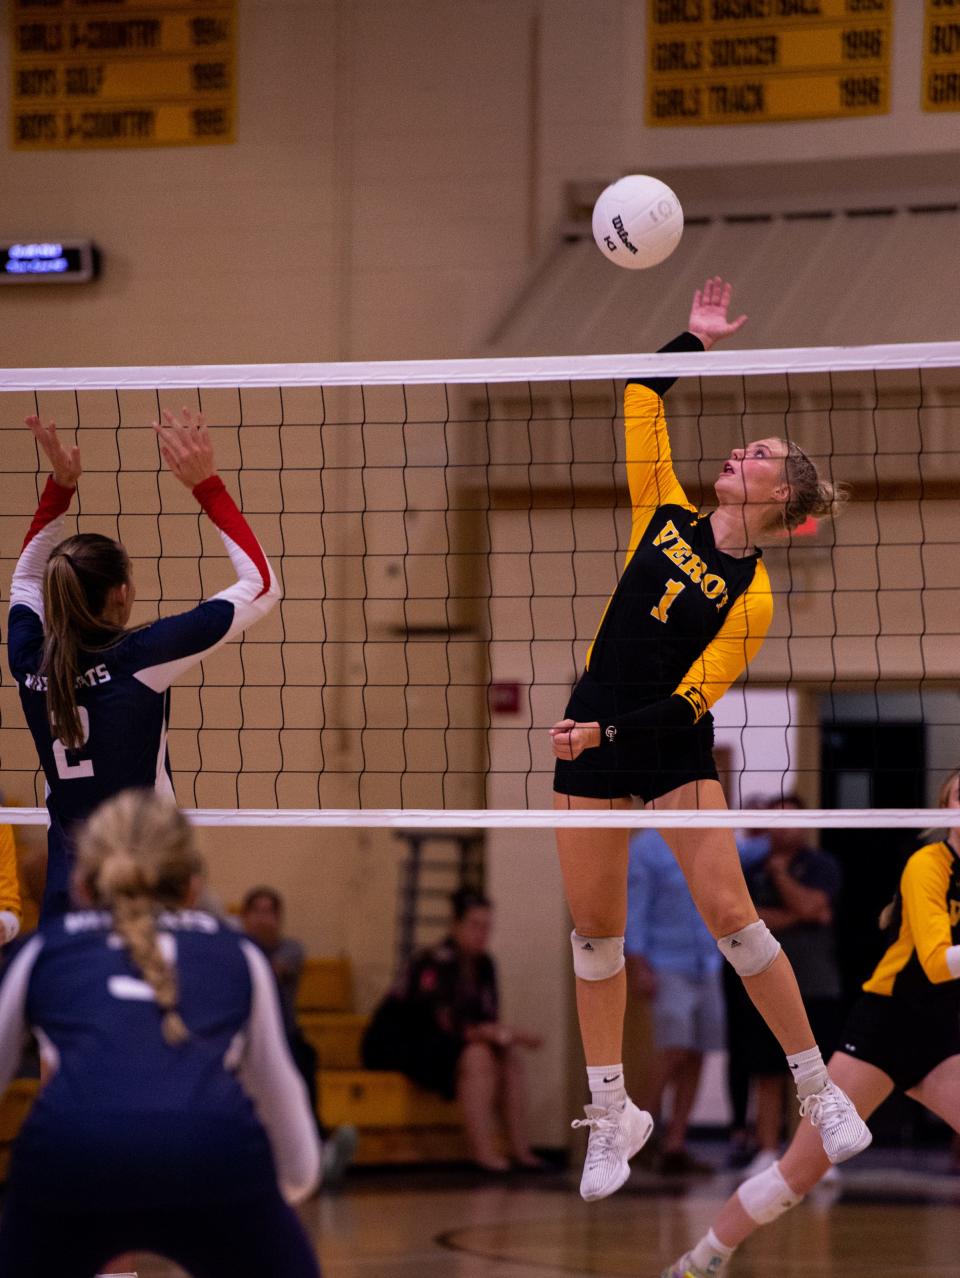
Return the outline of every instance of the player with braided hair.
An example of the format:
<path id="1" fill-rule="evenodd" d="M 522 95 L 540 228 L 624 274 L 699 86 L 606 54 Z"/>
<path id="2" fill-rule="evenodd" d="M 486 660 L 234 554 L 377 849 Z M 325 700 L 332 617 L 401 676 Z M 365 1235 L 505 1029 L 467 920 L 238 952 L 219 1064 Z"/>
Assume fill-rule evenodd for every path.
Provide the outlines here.
<path id="1" fill-rule="evenodd" d="M 15 1148 L 0 1230 L 0 1272 L 23 1278 L 91 1278 L 118 1252 L 150 1250 L 205 1278 L 318 1278 L 317 1259 L 289 1204 L 309 1196 L 320 1178 L 320 1149 L 305 1087 L 288 1052 L 272 970 L 258 947 L 194 906 L 204 871 L 191 828 L 170 797 L 142 789 L 125 791 L 100 807 L 79 831 L 74 889 L 87 908 L 50 918 L 18 948 L 0 983 L 0 1091 L 17 1070 L 25 1032 L 32 1028 L 40 1043 L 49 1079 L 28 1117 Z"/>

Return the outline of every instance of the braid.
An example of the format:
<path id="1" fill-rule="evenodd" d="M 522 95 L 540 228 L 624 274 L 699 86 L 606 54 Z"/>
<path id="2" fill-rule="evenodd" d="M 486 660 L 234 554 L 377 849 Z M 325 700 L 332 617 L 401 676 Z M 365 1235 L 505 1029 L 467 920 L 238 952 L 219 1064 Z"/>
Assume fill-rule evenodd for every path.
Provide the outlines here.
<path id="1" fill-rule="evenodd" d="M 190 1036 L 178 1009 L 179 991 L 177 971 L 163 952 L 156 919 L 161 910 L 180 907 L 192 877 L 202 866 L 194 848 L 191 828 L 173 801 L 146 790 L 129 790 L 100 806 L 82 829 L 78 847 L 78 863 L 93 897 L 111 911 L 114 927 L 132 961 L 152 990 L 163 1013 L 162 1032 L 166 1042 L 176 1047 Z"/>
<path id="2" fill-rule="evenodd" d="M 132 961 L 152 988 L 159 1005 L 163 1010 L 162 1031 L 165 1041 L 172 1046 L 177 1046 L 189 1037 L 189 1032 L 177 1009 L 179 992 L 176 970 L 163 955 L 156 926 L 156 905 L 148 894 L 144 892 L 139 894 L 131 893 L 116 897 L 113 906 L 114 929 L 123 941 Z"/>

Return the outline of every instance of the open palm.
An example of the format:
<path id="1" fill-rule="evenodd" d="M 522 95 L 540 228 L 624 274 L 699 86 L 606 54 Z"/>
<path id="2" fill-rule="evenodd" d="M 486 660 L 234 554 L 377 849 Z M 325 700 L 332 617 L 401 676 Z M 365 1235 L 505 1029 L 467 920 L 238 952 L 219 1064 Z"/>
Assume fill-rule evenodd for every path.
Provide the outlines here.
<path id="1" fill-rule="evenodd" d="M 153 423 L 162 455 L 170 470 L 190 490 L 216 473 L 213 447 L 203 413 L 194 414 L 185 405 L 178 416 L 165 409 L 162 414 L 163 421 Z"/>
<path id="2" fill-rule="evenodd" d="M 728 317 L 732 293 L 732 285 L 718 276 L 708 278 L 703 287 L 695 292 L 687 330 L 702 340 L 705 349 L 709 349 L 714 343 L 735 333 L 747 322 L 746 313 L 733 320 Z"/>
<path id="3" fill-rule="evenodd" d="M 79 447 L 74 446 L 68 450 L 60 441 L 55 423 L 44 424 L 38 416 L 32 415 L 25 419 L 25 423 L 33 434 L 38 445 L 50 462 L 54 480 L 63 487 L 74 488 L 82 472 Z"/>

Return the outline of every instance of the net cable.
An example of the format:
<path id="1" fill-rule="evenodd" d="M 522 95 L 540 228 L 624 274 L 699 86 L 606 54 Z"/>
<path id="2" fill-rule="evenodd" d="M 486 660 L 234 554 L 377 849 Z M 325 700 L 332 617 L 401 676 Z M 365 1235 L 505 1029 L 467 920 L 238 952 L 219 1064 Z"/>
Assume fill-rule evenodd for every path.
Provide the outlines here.
<path id="1" fill-rule="evenodd" d="M 960 649 L 960 558 L 955 513 L 960 461 L 953 423 L 960 406 L 959 342 L 676 354 L 318 364 L 0 370 L 0 464 L 9 498 L 0 520 L 0 569 L 5 590 L 46 471 L 21 421 L 33 411 L 76 434 L 86 467 L 66 531 L 111 531 L 128 546 L 139 581 L 136 623 L 184 610 L 223 586 L 229 569 L 214 530 L 161 466 L 150 421 L 185 402 L 207 414 L 221 473 L 271 558 L 285 591 L 278 609 L 175 686 L 169 739 L 177 793 L 199 824 L 416 829 L 690 826 L 710 828 L 936 828 L 932 779 L 960 757 L 957 653 Z M 746 440 L 776 434 L 801 443 L 829 476 L 849 484 L 852 500 L 842 520 L 803 528 L 766 552 L 776 598 L 774 625 L 759 658 L 714 709 L 732 811 L 553 812 L 549 809 L 552 763 L 546 731 L 561 713 L 621 566 L 630 529 L 623 463 L 622 381 L 642 375 L 681 377 L 665 403 L 678 475 L 694 503 L 708 505 L 719 462 Z M 833 806 L 783 814 L 749 807 L 752 786 L 774 796 L 798 787 L 814 795 L 823 772 L 816 742 L 851 719 L 870 727 L 899 719 L 925 724 L 927 755 L 884 763 L 871 783 L 854 777 Z M 0 682 L 0 757 L 7 794 L 23 805 L 0 808 L 0 819 L 13 824 L 43 824 L 42 781 L 8 670 Z M 891 805 L 886 779 L 929 773 L 927 789 Z"/>

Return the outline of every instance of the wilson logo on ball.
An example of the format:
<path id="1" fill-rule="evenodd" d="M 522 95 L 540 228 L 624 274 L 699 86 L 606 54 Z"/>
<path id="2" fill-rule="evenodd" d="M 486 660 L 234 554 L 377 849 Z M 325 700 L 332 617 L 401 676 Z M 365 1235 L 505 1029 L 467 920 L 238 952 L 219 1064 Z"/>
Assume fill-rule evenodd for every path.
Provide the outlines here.
<path id="1" fill-rule="evenodd" d="M 637 254 L 638 250 L 630 241 L 621 217 L 618 215 L 613 218 L 613 224 L 619 237 L 623 243 L 632 254 Z"/>

